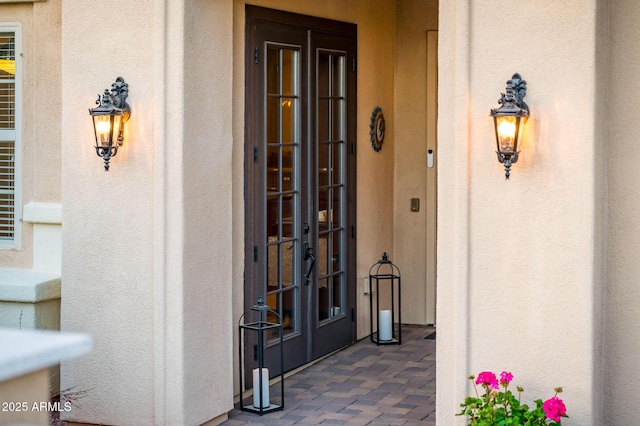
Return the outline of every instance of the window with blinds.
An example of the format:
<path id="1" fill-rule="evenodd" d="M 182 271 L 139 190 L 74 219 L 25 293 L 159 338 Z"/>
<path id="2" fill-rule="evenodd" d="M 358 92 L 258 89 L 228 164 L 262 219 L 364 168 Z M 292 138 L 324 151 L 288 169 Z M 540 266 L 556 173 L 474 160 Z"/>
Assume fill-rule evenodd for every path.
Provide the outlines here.
<path id="1" fill-rule="evenodd" d="M 17 154 L 19 146 L 20 127 L 19 100 L 19 68 L 16 61 L 19 38 L 19 26 L 0 23 L 0 247 L 5 247 L 17 244 L 19 228 L 19 208 L 17 188 Z"/>

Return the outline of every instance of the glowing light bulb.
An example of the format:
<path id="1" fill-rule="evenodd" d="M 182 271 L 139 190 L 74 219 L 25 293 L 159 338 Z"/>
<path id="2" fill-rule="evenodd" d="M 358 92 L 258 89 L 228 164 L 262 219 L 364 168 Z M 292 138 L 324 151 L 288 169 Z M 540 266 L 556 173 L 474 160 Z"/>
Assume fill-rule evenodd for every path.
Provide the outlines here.
<path id="1" fill-rule="evenodd" d="M 110 123 L 110 116 L 105 116 L 103 117 L 98 117 L 95 123 L 95 128 L 99 141 L 101 145 L 109 145 L 109 137 L 111 124 Z"/>
<path id="2" fill-rule="evenodd" d="M 498 133 L 500 140 L 500 146 L 503 151 L 513 151 L 513 146 L 515 137 L 516 127 L 515 120 L 511 119 L 505 119 L 501 120 L 498 126 Z"/>
<path id="3" fill-rule="evenodd" d="M 109 132 L 110 124 L 108 121 L 101 120 L 96 123 L 96 131 L 101 134 Z"/>

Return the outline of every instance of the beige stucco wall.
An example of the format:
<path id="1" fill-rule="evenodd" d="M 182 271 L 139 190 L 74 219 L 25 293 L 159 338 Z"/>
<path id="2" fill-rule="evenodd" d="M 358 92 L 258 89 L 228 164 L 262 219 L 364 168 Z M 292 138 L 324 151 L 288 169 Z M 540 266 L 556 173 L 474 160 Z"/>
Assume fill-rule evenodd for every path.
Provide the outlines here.
<path id="1" fill-rule="evenodd" d="M 475 0 L 440 2 L 439 132 L 438 291 L 437 415 L 439 424 L 451 424 L 459 403 L 472 391 L 466 377 L 484 370 L 511 371 L 517 384 L 525 388 L 524 400 L 552 397 L 555 386 L 564 386 L 563 398 L 568 405 L 571 424 L 602 425 L 599 398 L 601 386 L 596 373 L 601 363 L 602 346 L 598 338 L 601 328 L 599 313 L 602 263 L 595 238 L 600 228 L 601 211 L 595 200 L 601 196 L 601 159 L 598 154 L 596 56 L 596 0 L 577 3 Z M 513 166 L 511 180 L 506 182 L 501 165 L 497 162 L 492 124 L 489 114 L 513 73 L 518 71 L 528 83 L 527 102 L 531 108 L 518 163 Z"/>
<path id="2" fill-rule="evenodd" d="M 640 126 L 637 117 L 640 110 L 640 102 L 636 94 L 640 88 L 638 77 L 640 73 L 640 51 L 637 44 L 640 39 L 640 5 L 636 0 L 609 2 L 608 20 L 610 27 L 608 42 L 603 46 L 601 60 L 607 71 L 601 81 L 606 87 L 606 119 L 599 124 L 607 130 L 606 158 L 608 206 L 606 248 L 606 279 L 605 356 L 605 415 L 603 424 L 639 424 L 640 417 L 634 409 L 637 379 L 640 375 L 640 337 L 637 331 L 640 324 L 640 310 L 637 302 L 640 298 L 638 279 L 640 272 L 637 256 L 640 233 L 639 211 L 640 189 L 637 184 L 640 174 L 637 166 L 640 156 L 638 141 Z"/>
<path id="3" fill-rule="evenodd" d="M 68 419 L 81 422 L 113 424 L 200 424 L 232 409 L 231 288 L 231 162 L 231 46 L 232 34 L 232 1 L 112 1 L 87 8 L 83 1 L 68 0 L 63 3 L 62 55 L 65 96 L 63 107 L 63 264 L 62 329 L 89 332 L 95 340 L 94 353 L 80 360 L 63 364 L 63 386 L 90 389 L 80 408 L 64 415 Z M 126 127 L 124 145 L 112 161 L 110 171 L 105 173 L 92 145 L 92 129 L 87 110 L 99 94 L 120 75 L 128 82 L 132 116 Z"/>
<path id="4" fill-rule="evenodd" d="M 186 424 L 201 423 L 232 408 L 233 381 L 236 377 L 228 367 L 236 351 L 232 337 L 236 323 L 232 308 L 232 247 L 243 243 L 231 232 L 232 217 L 237 214 L 232 209 L 232 154 L 234 147 L 232 130 L 233 78 L 233 1 L 198 0 L 185 3 L 185 134 L 183 142 L 184 210 L 185 227 L 183 257 L 185 290 L 183 331 L 185 335 L 184 403 Z"/>
<path id="5" fill-rule="evenodd" d="M 22 114 L 22 135 L 23 139 L 22 160 L 22 202 L 19 209 L 29 202 L 50 202 L 59 203 L 61 199 L 61 151 L 60 147 L 61 123 L 61 105 L 63 98 L 61 82 L 60 34 L 61 20 L 61 0 L 52 0 L 36 3 L 0 4 L 0 20 L 4 22 L 20 22 L 22 26 L 23 75 L 22 84 L 23 105 Z M 17 249 L 0 250 L 0 265 L 8 267 L 30 268 L 33 261 L 33 224 L 22 222 L 22 230 L 21 247 Z"/>
<path id="6" fill-rule="evenodd" d="M 62 364 L 62 388 L 92 389 L 84 399 L 82 408 L 63 414 L 67 420 L 96 423 L 122 423 L 141 424 L 154 415 L 154 252 L 154 174 L 154 145 L 163 146 L 164 138 L 154 135 L 154 92 L 163 90 L 154 86 L 154 24 L 148 17 L 153 15 L 153 1 L 99 3 L 88 9 L 79 1 L 64 1 L 62 12 L 62 84 L 65 89 L 62 138 L 63 172 L 62 214 L 64 218 L 62 272 L 64 283 L 62 290 L 62 330 L 91 333 L 95 343 L 95 352 L 80 360 Z M 93 146 L 93 132 L 87 110 L 94 107 L 93 100 L 120 75 L 128 82 L 132 115 L 126 126 L 124 146 L 111 161 L 110 172 L 105 172 Z M 103 30 L 110 34 L 127 34 L 117 43 L 106 43 Z M 122 9 L 115 20 L 112 11 Z M 173 345 L 181 347 L 178 339 Z"/>
<path id="7" fill-rule="evenodd" d="M 394 157 L 394 256 L 391 260 L 400 268 L 402 275 L 402 319 L 404 323 L 419 324 L 426 324 L 426 285 L 427 273 L 426 266 L 427 250 L 436 247 L 427 247 L 426 231 L 429 203 L 437 201 L 427 199 L 427 31 L 438 29 L 438 2 L 434 0 L 397 1 L 397 30 L 395 50 L 396 63 L 394 85 L 395 95 L 395 113 L 393 133 L 395 142 Z M 420 212 L 414 212 L 410 210 L 411 198 L 420 198 Z"/>

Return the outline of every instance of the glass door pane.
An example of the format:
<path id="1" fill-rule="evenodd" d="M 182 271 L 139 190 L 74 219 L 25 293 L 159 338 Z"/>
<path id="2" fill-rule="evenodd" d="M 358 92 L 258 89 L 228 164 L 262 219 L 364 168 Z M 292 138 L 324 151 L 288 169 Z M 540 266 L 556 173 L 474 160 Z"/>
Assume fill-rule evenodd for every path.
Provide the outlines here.
<path id="1" fill-rule="evenodd" d="M 300 97 L 299 70 L 300 52 L 298 48 L 269 43 L 267 47 L 266 80 L 266 170 L 267 176 L 265 181 L 267 236 L 267 304 L 281 316 L 286 336 L 300 331 L 300 288 L 299 269 L 300 238 L 299 234 L 300 202 L 299 150 L 300 126 Z"/>
<path id="2" fill-rule="evenodd" d="M 318 321 L 322 322 L 344 315 L 346 311 L 345 306 L 346 297 L 345 278 L 344 239 L 345 229 L 343 225 L 345 216 L 344 187 L 344 175 L 346 144 L 345 69 L 346 53 L 319 49 L 317 53 L 317 118 L 317 169 L 316 173 L 317 191 L 319 267 L 317 305 Z"/>

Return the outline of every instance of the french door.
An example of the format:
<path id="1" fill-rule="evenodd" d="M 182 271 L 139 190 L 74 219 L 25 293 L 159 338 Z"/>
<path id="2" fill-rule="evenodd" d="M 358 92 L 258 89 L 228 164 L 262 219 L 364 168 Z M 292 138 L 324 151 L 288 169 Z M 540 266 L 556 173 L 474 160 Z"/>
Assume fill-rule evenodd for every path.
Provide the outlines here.
<path id="1" fill-rule="evenodd" d="M 251 6 L 246 6 L 245 201 L 245 306 L 248 310 L 260 296 L 279 315 L 283 324 L 285 343 L 285 370 L 292 369 L 355 341 L 355 159 L 356 25 L 331 21 Z M 272 348 L 276 335 L 267 335 L 266 360 L 272 374 L 279 374 L 279 364 L 275 362 L 276 352 Z M 245 357 L 250 365 L 254 356 L 249 351 Z M 247 342 L 250 349 L 257 342 Z"/>

